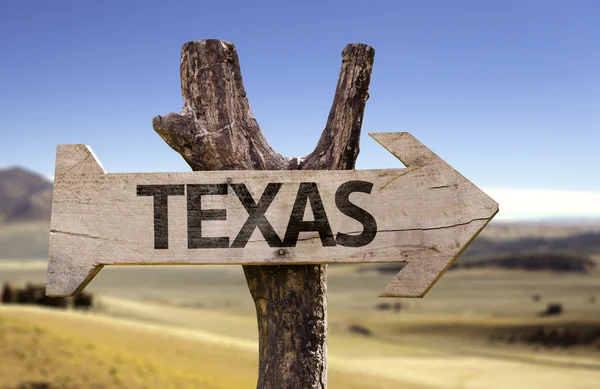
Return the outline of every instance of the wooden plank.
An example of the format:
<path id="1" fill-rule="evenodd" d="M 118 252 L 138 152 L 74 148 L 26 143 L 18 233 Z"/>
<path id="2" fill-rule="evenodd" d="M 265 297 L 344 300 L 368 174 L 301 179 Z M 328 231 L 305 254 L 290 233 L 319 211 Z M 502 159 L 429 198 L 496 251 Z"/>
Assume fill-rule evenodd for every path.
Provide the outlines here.
<path id="1" fill-rule="evenodd" d="M 426 292 L 498 211 L 499 205 L 408 133 L 379 133 L 370 135 L 403 162 L 408 168 L 377 170 L 209 171 L 178 173 L 107 174 L 89 147 L 82 145 L 58 145 L 50 238 L 47 294 L 53 296 L 70 295 L 82 289 L 104 265 L 179 264 L 273 264 L 407 262 L 405 267 L 380 295 L 422 297 Z"/>

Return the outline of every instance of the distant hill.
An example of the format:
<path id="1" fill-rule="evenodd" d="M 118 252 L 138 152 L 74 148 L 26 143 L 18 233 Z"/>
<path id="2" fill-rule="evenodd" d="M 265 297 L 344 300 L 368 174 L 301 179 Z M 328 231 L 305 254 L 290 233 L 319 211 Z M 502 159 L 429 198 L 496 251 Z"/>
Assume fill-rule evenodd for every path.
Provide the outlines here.
<path id="1" fill-rule="evenodd" d="M 533 270 L 543 270 L 563 272 L 568 272 L 587 273 L 598 267 L 597 263 L 586 256 L 556 252 L 538 252 L 534 253 L 521 253 L 489 258 L 485 258 L 468 261 L 457 261 L 450 269 L 471 268 L 487 268 L 492 267 L 510 269 Z"/>
<path id="2" fill-rule="evenodd" d="M 47 258 L 53 182 L 39 174 L 20 167 L 12 167 L 5 169 L 0 169 L 0 258 L 23 259 Z"/>
<path id="3" fill-rule="evenodd" d="M 49 230 L 50 226 L 47 220 L 42 222 L 32 222 L 10 223 L 0 226 L 0 260 L 5 259 L 48 259 L 49 235 Z"/>
<path id="4" fill-rule="evenodd" d="M 34 172 L 18 167 L 12 167 L 7 169 L 0 169 L 0 224 L 24 222 L 30 222 L 49 221 L 51 213 L 52 189 L 53 185 L 51 181 L 44 177 Z"/>
<path id="5" fill-rule="evenodd" d="M 464 268 L 480 268 L 484 267 L 529 270 L 546 270 L 562 272 L 588 272 L 596 268 L 596 262 L 589 257 L 600 256 L 600 232 L 597 224 L 593 223 L 581 226 L 573 225 L 534 223 L 492 223 L 487 227 L 490 231 L 477 237 L 462 254 L 451 268 L 455 269 Z M 362 267 L 361 271 L 374 271 L 396 273 L 402 269 L 404 263 L 387 263 Z M 514 232 L 519 230 L 524 234 L 521 238 Z M 498 233 L 499 230 L 506 230 L 507 234 Z"/>
<path id="6" fill-rule="evenodd" d="M 479 237 L 499 241 L 501 241 L 529 238 L 559 238 L 594 232 L 600 233 L 600 219 L 595 219 L 563 219 L 536 221 L 511 221 L 493 220 L 481 233 Z"/>
<path id="7" fill-rule="evenodd" d="M 473 259 L 463 259 L 461 256 L 448 270 L 482 268 L 495 268 L 511 270 L 545 271 L 562 272 L 588 273 L 598 268 L 597 262 L 586 256 L 577 254 L 557 252 L 536 252 L 532 253 L 519 253 Z M 404 263 L 386 263 L 374 265 L 370 268 L 362 271 L 376 270 L 381 273 L 398 273 L 403 267 Z"/>
<path id="8" fill-rule="evenodd" d="M 586 255 L 600 255 L 600 232 L 585 232 L 567 236 L 551 237 L 529 237 L 513 239 L 496 239 L 480 236 L 473 241 L 460 258 L 462 260 L 467 260 L 496 255 L 508 255 L 526 252 L 564 252 L 581 254 Z"/>

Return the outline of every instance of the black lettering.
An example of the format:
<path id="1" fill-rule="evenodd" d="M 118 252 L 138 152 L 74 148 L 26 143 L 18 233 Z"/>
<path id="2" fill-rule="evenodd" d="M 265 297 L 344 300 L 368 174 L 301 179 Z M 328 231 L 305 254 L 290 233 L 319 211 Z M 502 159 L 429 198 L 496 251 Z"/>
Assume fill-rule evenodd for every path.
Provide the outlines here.
<path id="1" fill-rule="evenodd" d="M 281 247 L 282 242 L 277 234 L 267 219 L 264 214 L 272 202 L 282 185 L 281 183 L 269 183 L 265 189 L 257 204 L 252 197 L 245 184 L 229 184 L 232 188 L 248 213 L 248 218 L 233 242 L 230 248 L 244 248 L 249 239 L 256 227 L 259 229 L 269 246 L 270 247 Z"/>
<path id="2" fill-rule="evenodd" d="M 226 209 L 202 209 L 201 204 L 201 197 L 207 195 L 227 195 L 227 184 L 189 184 L 187 188 L 188 247 L 189 249 L 212 248 L 229 248 L 229 237 L 202 237 L 202 220 L 208 221 L 226 220 Z"/>
<path id="3" fill-rule="evenodd" d="M 283 242 L 282 247 L 295 247 L 299 236 L 299 232 L 318 231 L 323 246 L 336 246 L 333 235 L 317 186 L 316 182 L 301 182 L 290 218 Z M 304 221 L 303 219 L 307 204 L 309 200 L 315 221 Z"/>
<path id="4" fill-rule="evenodd" d="M 339 232 L 336 237 L 336 244 L 349 247 L 361 247 L 367 245 L 375 238 L 377 231 L 377 223 L 373 216 L 363 209 L 353 204 L 349 200 L 349 195 L 354 192 L 358 192 L 370 194 L 373 186 L 370 182 L 354 180 L 344 183 L 337 189 L 335 197 L 335 202 L 338 209 L 344 214 L 360 222 L 363 226 L 363 232 L 358 235 L 351 235 Z"/>
<path id="5" fill-rule="evenodd" d="M 185 195 L 185 190 L 184 185 L 137 185 L 137 196 L 154 196 L 154 249 L 168 249 L 168 196 Z"/>

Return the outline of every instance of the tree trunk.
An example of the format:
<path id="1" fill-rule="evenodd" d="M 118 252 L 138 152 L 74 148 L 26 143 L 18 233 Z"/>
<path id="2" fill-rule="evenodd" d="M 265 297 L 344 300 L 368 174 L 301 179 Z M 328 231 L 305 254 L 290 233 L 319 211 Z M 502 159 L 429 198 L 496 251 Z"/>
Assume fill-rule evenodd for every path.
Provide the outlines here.
<path id="1" fill-rule="evenodd" d="M 243 84 L 237 52 L 233 44 L 218 40 L 203 40 L 186 43 L 182 48 L 181 61 L 181 85 L 184 104 L 180 114 L 171 113 L 153 118 L 153 129 L 196 170 L 292 170 L 296 169 L 327 170 L 353 169 L 359 150 L 360 132 L 374 57 L 374 49 L 364 44 L 350 44 L 342 52 L 342 65 L 334 99 L 325 129 L 314 151 L 301 159 L 283 157 L 270 147 L 252 114 Z M 327 334 L 326 265 L 246 265 L 244 271 L 249 289 L 256 306 L 259 336 L 259 368 L 258 389 L 324 389 L 327 385 Z"/>

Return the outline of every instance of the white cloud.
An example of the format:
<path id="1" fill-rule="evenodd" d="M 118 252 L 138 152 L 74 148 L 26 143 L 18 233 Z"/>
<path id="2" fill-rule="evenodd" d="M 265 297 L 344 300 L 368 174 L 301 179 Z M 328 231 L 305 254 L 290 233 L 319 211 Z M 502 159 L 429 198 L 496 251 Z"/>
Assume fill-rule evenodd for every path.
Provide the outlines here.
<path id="1" fill-rule="evenodd" d="M 500 211 L 493 220 L 535 220 L 546 219 L 571 218 L 600 219 L 600 192 L 595 192 L 536 189 L 514 189 L 492 188 L 481 188 L 498 203 Z"/>

